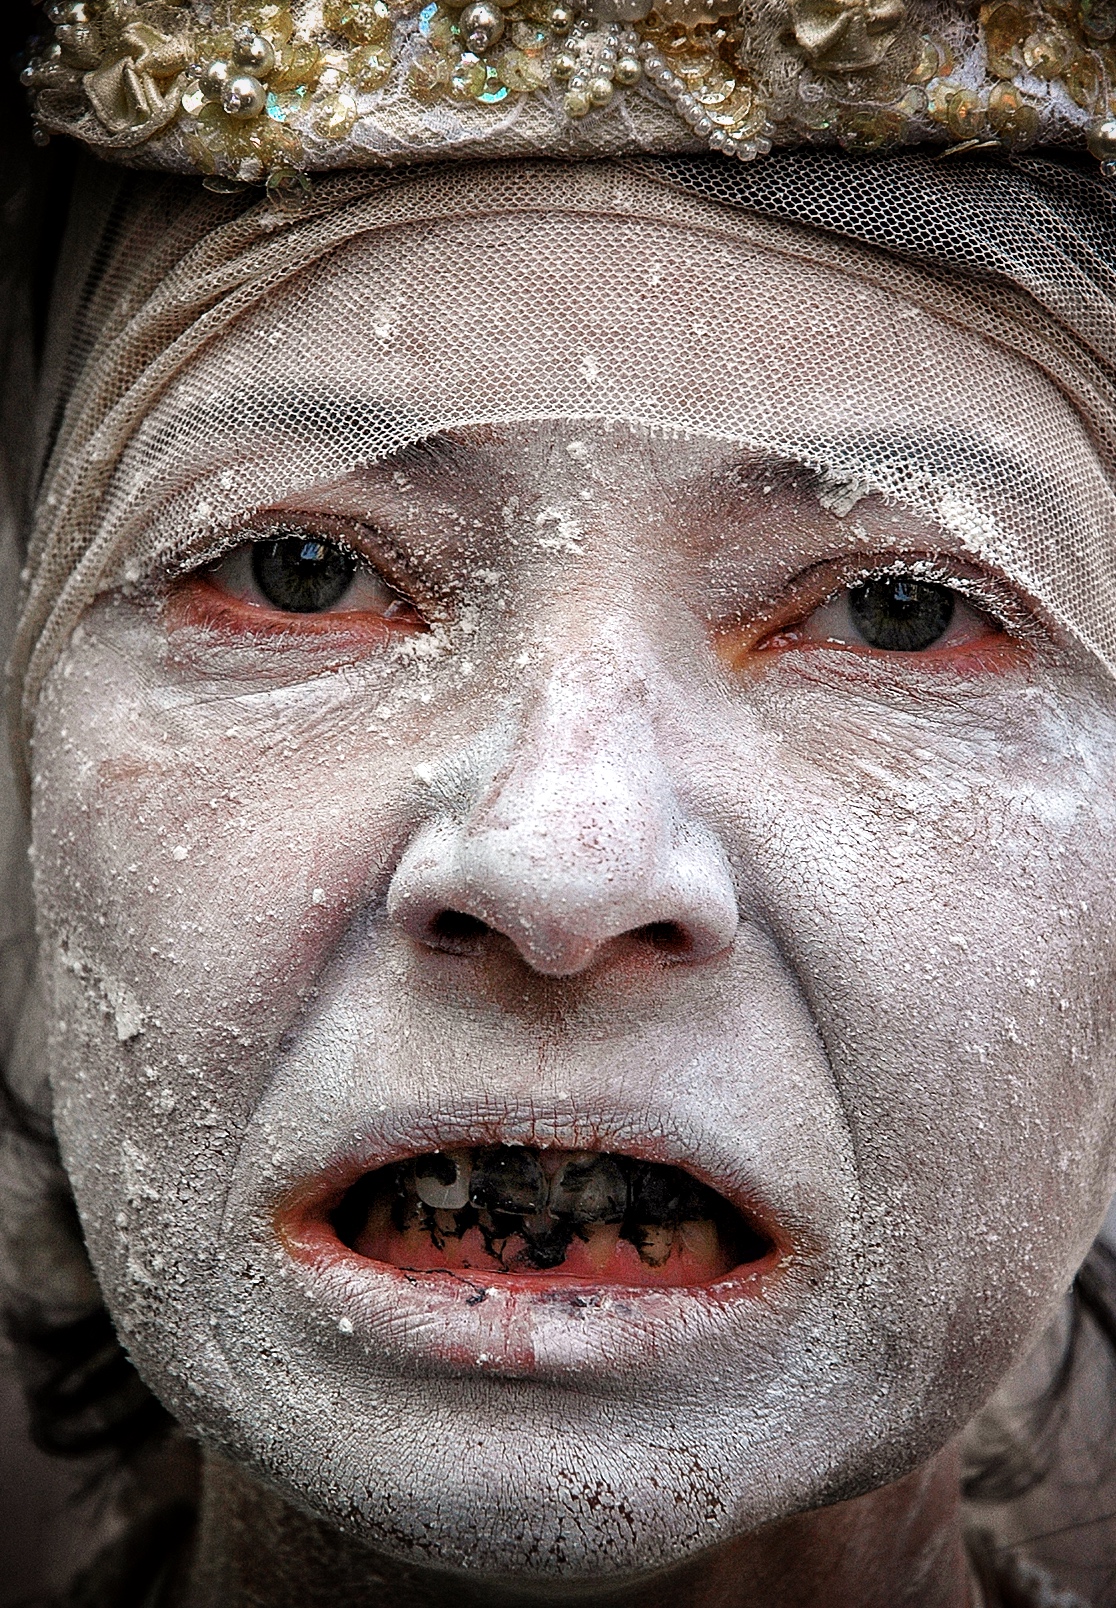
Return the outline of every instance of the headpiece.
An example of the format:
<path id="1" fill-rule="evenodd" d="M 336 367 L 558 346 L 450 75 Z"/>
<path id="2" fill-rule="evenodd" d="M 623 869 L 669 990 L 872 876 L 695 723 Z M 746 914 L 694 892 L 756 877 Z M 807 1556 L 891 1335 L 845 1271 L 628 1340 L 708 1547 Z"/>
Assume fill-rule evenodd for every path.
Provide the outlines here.
<path id="1" fill-rule="evenodd" d="M 46 8 L 50 27 L 25 71 L 42 133 L 70 132 L 95 149 L 131 164 L 283 186 L 314 170 L 399 163 L 449 155 L 603 155 L 712 149 L 749 160 L 778 145 L 823 144 L 870 152 L 913 143 L 1017 151 L 1035 144 L 1082 145 L 1116 173 L 1116 3 L 1112 0 L 990 0 L 978 9 L 926 0 L 431 0 L 57 0 Z"/>

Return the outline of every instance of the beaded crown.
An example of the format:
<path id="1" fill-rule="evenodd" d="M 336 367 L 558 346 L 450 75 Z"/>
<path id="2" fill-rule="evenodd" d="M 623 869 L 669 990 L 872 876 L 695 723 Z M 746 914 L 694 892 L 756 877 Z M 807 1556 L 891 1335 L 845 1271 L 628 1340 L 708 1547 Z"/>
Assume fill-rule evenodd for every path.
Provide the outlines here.
<path id="1" fill-rule="evenodd" d="M 930 0 L 54 0 L 23 77 L 34 96 L 39 137 L 65 131 L 120 161 L 284 188 L 311 171 L 459 155 L 595 154 L 711 148 L 749 160 L 779 145 L 821 143 L 867 152 L 928 140 L 956 150 L 1085 143 L 1110 174 L 1116 172 L 1116 0 L 990 0 L 976 8 Z"/>

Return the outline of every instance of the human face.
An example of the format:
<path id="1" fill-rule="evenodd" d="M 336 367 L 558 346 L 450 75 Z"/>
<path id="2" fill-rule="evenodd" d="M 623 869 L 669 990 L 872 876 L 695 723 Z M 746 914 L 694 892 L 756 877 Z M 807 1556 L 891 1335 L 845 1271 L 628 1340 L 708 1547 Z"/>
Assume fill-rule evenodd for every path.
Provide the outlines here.
<path id="1" fill-rule="evenodd" d="M 767 1520 L 879 1486 L 931 1456 L 971 1415 L 1064 1293 L 1114 1187 L 1111 1026 L 1116 715 L 1109 678 L 953 527 L 868 494 L 855 502 L 762 442 L 829 440 L 852 411 L 866 439 L 963 440 L 1103 502 L 1103 480 L 1084 429 L 1037 371 L 841 273 L 658 226 L 565 218 L 440 225 L 391 245 L 359 241 L 268 302 L 200 357 L 159 405 L 146 435 L 178 444 L 173 497 L 151 489 L 152 520 L 171 532 L 203 492 L 218 524 L 228 471 L 194 427 L 233 369 L 254 364 L 269 403 L 306 385 L 421 414 L 472 360 L 489 306 L 461 242 L 515 270 L 542 245 L 569 297 L 524 289 L 516 364 L 552 368 L 555 322 L 590 321 L 602 363 L 637 345 L 644 373 L 740 418 L 739 437 L 615 417 L 448 417 L 441 435 L 374 466 L 297 477 L 264 439 L 241 475 L 257 502 L 196 542 L 174 571 L 104 596 L 89 612 L 44 690 L 35 735 L 34 845 L 58 1130 L 96 1268 L 118 1326 L 146 1379 L 182 1420 L 298 1501 L 399 1556 L 523 1577 L 576 1579 L 657 1568 Z M 557 1263 L 530 1256 L 536 1200 L 504 1254 L 415 1207 L 418 1174 L 451 1187 L 491 1152 L 534 1177 L 603 1153 L 627 1180 L 702 1184 L 664 1258 L 605 1220 L 580 1222 Z M 739 333 L 730 360 L 689 313 L 717 282 Z M 417 252 L 448 320 L 405 317 Z M 376 1204 L 383 1181 L 413 1190 L 402 1225 Z M 122 466 L 134 503 L 153 468 Z M 628 291 L 593 275 L 623 257 Z"/>

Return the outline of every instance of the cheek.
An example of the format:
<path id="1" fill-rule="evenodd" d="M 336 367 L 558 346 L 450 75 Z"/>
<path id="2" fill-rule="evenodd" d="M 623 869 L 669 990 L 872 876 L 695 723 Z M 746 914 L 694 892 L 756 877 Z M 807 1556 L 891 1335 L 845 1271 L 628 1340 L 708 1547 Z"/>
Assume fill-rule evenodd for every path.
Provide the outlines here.
<path id="1" fill-rule="evenodd" d="M 1007 1267 L 1018 1313 L 1058 1292 L 1088 1244 L 1113 1187 L 1114 943 L 1116 928 L 1116 772 L 1111 715 L 1092 706 L 1072 721 L 1039 693 L 1015 686 L 999 711 L 991 701 L 959 737 L 960 724 L 863 694 L 841 698 L 774 678 L 757 705 L 756 751 L 769 753 L 773 780 L 746 793 L 747 842 L 767 846 L 750 864 L 755 895 L 807 997 L 845 1110 L 863 1189 L 866 1236 L 898 1274 L 910 1311 L 953 1290 L 959 1308 L 975 1298 L 1003 1302 Z M 1109 734 L 1087 751 L 1077 737 L 1080 731 Z"/>
<path id="2" fill-rule="evenodd" d="M 283 1037 L 314 1002 L 321 969 L 355 922 L 374 919 L 407 825 L 401 805 L 412 762 L 368 732 L 368 723 L 320 683 L 304 696 L 287 688 L 279 698 L 198 700 L 170 709 L 119 674 L 106 656 L 88 677 L 57 679 L 45 694 L 35 742 L 38 772 L 34 827 L 38 905 L 46 962 L 55 979 L 56 1025 L 53 1060 L 60 1110 L 75 1170 L 83 1178 L 107 1175 L 124 1198 L 134 1195 L 126 1142 L 144 1147 L 151 1186 L 197 1193 L 227 1168 L 268 1078 Z M 197 1229 L 212 1217 L 219 1191 L 198 1201 Z"/>

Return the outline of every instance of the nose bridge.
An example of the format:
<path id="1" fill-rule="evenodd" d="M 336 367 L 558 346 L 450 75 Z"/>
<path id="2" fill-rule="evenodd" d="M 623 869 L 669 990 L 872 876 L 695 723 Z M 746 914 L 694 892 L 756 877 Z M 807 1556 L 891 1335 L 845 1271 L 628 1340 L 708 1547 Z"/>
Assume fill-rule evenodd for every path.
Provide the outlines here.
<path id="1" fill-rule="evenodd" d="M 556 667 L 523 714 L 508 759 L 465 825 L 459 848 L 460 866 L 467 885 L 483 899 L 496 876 L 506 896 L 540 882 L 549 885 L 558 907 L 585 908 L 610 903 L 617 919 L 654 876 L 668 848 L 675 811 L 673 792 L 658 752 L 651 687 L 637 668 L 618 666 L 612 656 L 589 651 Z"/>
<path id="2" fill-rule="evenodd" d="M 686 816 L 662 749 L 664 736 L 654 670 L 638 653 L 596 643 L 554 664 L 520 708 L 504 743 L 502 761 L 464 809 L 430 823 L 404 855 L 389 893 L 389 913 L 416 937 L 436 947 L 448 915 L 460 915 L 506 936 L 532 968 L 550 975 L 569 975 L 587 968 L 604 945 L 624 935 L 652 932 L 670 935 L 669 949 L 700 959 L 729 943 L 737 922 L 735 895 L 723 850 L 711 832 Z"/>

